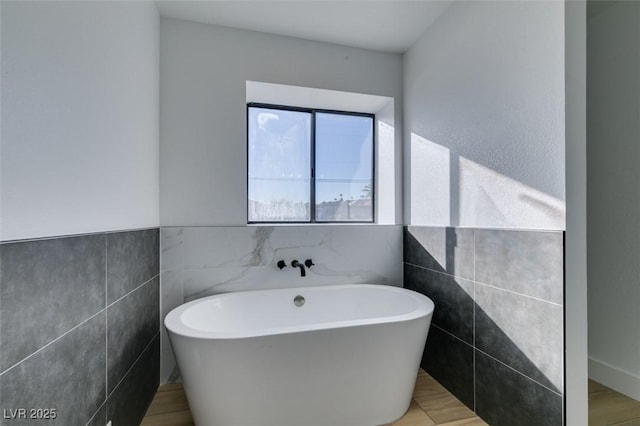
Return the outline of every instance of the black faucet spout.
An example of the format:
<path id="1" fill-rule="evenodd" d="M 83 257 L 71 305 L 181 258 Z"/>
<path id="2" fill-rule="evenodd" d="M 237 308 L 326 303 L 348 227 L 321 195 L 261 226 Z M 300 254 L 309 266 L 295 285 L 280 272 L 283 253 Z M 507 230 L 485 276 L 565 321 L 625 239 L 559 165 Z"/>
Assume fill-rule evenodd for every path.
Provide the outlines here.
<path id="1" fill-rule="evenodd" d="M 291 262 L 291 266 L 295 268 L 295 267 L 299 267 L 301 272 L 300 271 L 301 277 L 306 277 L 306 273 L 304 265 L 296 260 L 294 260 Z"/>

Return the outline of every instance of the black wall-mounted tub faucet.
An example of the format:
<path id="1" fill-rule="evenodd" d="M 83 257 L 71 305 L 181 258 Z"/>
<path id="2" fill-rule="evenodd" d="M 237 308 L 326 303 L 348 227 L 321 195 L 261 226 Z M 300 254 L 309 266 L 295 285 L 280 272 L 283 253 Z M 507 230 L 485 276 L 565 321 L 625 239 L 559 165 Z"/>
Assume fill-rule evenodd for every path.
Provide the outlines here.
<path id="1" fill-rule="evenodd" d="M 306 276 L 305 267 L 304 265 L 296 260 L 294 260 L 291 262 L 291 266 L 294 267 L 299 267 L 301 272 L 301 277 L 305 277 Z"/>
<path id="2" fill-rule="evenodd" d="M 277 262 L 277 267 L 281 270 L 286 267 L 286 264 L 284 260 L 281 260 Z"/>

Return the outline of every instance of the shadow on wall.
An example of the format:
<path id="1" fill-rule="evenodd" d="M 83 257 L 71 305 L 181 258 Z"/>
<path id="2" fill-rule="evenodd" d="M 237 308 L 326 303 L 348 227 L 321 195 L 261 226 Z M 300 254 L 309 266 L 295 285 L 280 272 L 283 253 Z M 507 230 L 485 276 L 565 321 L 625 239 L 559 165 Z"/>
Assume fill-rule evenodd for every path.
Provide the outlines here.
<path id="1" fill-rule="evenodd" d="M 562 257 L 548 269 L 560 269 L 550 275 L 544 272 L 548 265 L 544 257 L 562 255 L 562 233 L 413 227 L 405 228 L 404 244 L 405 260 L 404 277 L 405 287 L 427 295 L 435 302 L 435 309 L 422 363 L 422 367 L 491 425 L 561 425 L 563 421 L 563 312 L 561 296 L 558 303 L 548 300 L 558 298 L 557 292 L 541 292 L 532 297 L 522 283 L 532 283 L 535 291 L 540 292 L 542 281 L 554 283 L 562 288 Z M 531 245 L 532 250 L 522 250 L 525 245 Z M 494 271 L 503 267 L 502 276 Z M 488 277 L 487 272 L 496 276 Z"/>
<path id="2" fill-rule="evenodd" d="M 565 221 L 565 205 L 564 201 L 462 156 L 456 150 L 431 141 L 415 133 L 411 133 L 411 200 L 410 211 L 412 224 L 443 224 L 501 228 L 542 229 L 564 229 Z"/>

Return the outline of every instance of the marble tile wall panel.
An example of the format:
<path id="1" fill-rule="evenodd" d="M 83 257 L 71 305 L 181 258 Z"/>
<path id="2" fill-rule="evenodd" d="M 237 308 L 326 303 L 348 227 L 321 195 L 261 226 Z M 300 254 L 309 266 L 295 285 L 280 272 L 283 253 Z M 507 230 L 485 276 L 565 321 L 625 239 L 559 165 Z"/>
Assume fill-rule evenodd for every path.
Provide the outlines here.
<path id="1" fill-rule="evenodd" d="M 160 229 L 161 243 L 161 310 L 160 314 L 161 366 L 160 379 L 161 383 L 172 383 L 181 381 L 174 354 L 164 323 L 164 319 L 171 310 L 184 303 L 183 287 L 183 236 L 185 228 L 173 227 L 166 227 Z"/>
<path id="2" fill-rule="evenodd" d="M 162 319 L 173 308 L 182 303 L 215 294 L 234 291 L 255 290 L 275 288 L 357 283 L 369 283 L 402 286 L 402 226 L 362 225 L 293 225 L 289 226 L 196 227 L 169 227 L 161 229 L 162 274 L 161 281 Z M 163 383 L 179 379 L 172 350 L 165 331 L 162 325 L 162 370 L 161 379 Z M 300 270 L 289 266 L 281 271 L 276 265 L 279 260 L 284 260 L 288 265 L 295 259 L 301 262 L 312 258 L 315 265 L 306 271 L 306 277 L 300 277 Z"/>
<path id="3" fill-rule="evenodd" d="M 402 286 L 402 228 L 398 226 L 337 225 L 333 226 L 259 226 L 237 227 L 190 227 L 163 234 L 163 254 L 176 258 L 172 248 L 182 246 L 183 288 L 185 301 L 223 292 L 275 288 L 354 283 L 373 283 Z M 307 271 L 306 277 L 300 277 L 300 270 L 288 267 L 280 271 L 276 265 L 279 259 L 289 264 L 294 259 L 302 261 L 308 258 L 313 259 L 315 265 Z M 168 261 L 171 265 L 177 262 Z"/>
<path id="4" fill-rule="evenodd" d="M 161 271 L 181 271 L 183 266 L 183 248 L 182 243 L 184 228 L 172 227 L 164 227 L 160 229 L 160 253 L 161 251 L 160 268 Z"/>

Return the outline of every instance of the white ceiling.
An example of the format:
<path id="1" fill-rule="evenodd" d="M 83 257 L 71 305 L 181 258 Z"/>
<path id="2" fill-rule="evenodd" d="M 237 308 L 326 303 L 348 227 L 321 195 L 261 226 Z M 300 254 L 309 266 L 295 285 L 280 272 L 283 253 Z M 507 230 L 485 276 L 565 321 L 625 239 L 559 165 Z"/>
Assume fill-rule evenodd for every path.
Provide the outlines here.
<path id="1" fill-rule="evenodd" d="M 279 0 L 212 0 L 206 1 L 156 0 L 157 7 L 162 16 L 300 38 L 382 51 L 400 53 L 405 52 L 420 36 L 449 6 L 452 0 L 416 0 L 412 1 L 398 0 L 380 0 L 376 1 L 362 0 L 299 0 L 295 1 Z"/>

